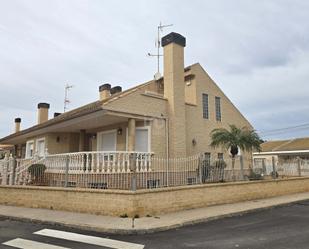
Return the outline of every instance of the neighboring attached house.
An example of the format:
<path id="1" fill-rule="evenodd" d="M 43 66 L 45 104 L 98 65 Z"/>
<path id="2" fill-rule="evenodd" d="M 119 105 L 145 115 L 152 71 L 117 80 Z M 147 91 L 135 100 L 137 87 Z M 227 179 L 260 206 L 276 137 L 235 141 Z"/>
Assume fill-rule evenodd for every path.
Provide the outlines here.
<path id="1" fill-rule="evenodd" d="M 49 120 L 49 104 L 45 103 L 38 104 L 38 124 L 24 130 L 20 129 L 21 118 L 15 118 L 15 133 L 0 139 L 0 144 L 14 144 L 13 154 L 18 158 L 31 158 L 36 154 L 43 157 L 45 153 L 54 154 L 88 151 L 101 151 L 116 152 L 124 151 L 148 153 L 163 158 L 188 157 L 199 153 L 203 153 L 213 159 L 230 157 L 229 152 L 220 148 L 216 149 L 211 148 L 210 132 L 215 128 L 223 127 L 228 128 L 228 124 L 234 124 L 239 127 L 246 127 L 253 128 L 250 124 L 219 88 L 202 67 L 199 63 L 184 67 L 184 48 L 186 44 L 186 39 L 178 33 L 172 33 L 162 38 L 162 46 L 164 50 L 164 74 L 161 78 L 152 80 L 124 91 L 119 86 L 111 87 L 110 83 L 99 87 L 99 100 L 76 109 L 61 114 L 57 113 Z M 250 167 L 252 157 L 250 153 L 243 153 L 244 157 L 245 167 Z"/>
<path id="2" fill-rule="evenodd" d="M 10 153 L 10 152 L 13 148 L 14 146 L 7 144 L 1 144 L 0 147 L 0 160 L 4 158 L 5 156 L 5 154 Z"/>
<path id="3" fill-rule="evenodd" d="M 294 138 L 296 139 L 281 140 L 277 140 L 265 142 L 261 145 L 261 151 L 253 153 L 254 167 L 263 169 L 263 171 L 267 174 L 273 171 L 273 167 L 278 168 L 284 168 L 287 170 L 290 168 L 294 168 L 296 172 L 298 167 L 294 166 L 298 164 L 302 169 L 309 168 L 309 138 Z M 304 172 L 307 174 L 308 172 Z"/>

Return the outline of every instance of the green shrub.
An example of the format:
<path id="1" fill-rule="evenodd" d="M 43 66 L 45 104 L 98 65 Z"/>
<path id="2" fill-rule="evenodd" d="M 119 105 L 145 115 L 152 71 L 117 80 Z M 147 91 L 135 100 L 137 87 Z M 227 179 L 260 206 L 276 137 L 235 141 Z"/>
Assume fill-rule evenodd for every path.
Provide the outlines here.
<path id="1" fill-rule="evenodd" d="M 28 173 L 32 175 L 31 176 L 35 178 L 36 179 L 38 179 L 42 177 L 43 176 L 46 169 L 46 166 L 43 164 L 32 164 L 28 169 Z"/>
<path id="2" fill-rule="evenodd" d="M 252 171 L 251 172 L 249 176 L 248 175 L 249 180 L 263 180 L 263 175 L 259 173 Z"/>

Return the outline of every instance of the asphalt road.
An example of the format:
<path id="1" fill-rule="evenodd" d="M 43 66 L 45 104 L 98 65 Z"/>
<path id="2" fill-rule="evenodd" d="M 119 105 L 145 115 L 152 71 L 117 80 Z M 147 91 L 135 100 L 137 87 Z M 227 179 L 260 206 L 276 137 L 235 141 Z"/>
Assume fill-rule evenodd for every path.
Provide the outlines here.
<path id="1" fill-rule="evenodd" d="M 226 218 L 205 223 L 168 231 L 144 235 L 108 235 L 100 233 L 88 232 L 76 229 L 70 229 L 58 226 L 54 226 L 15 221 L 0 219 L 0 248 L 15 248 L 2 244 L 8 241 L 16 242 L 16 238 L 60 246 L 59 248 L 119 248 L 123 249 L 128 248 L 140 248 L 151 249 L 161 249 L 174 248 L 178 249 L 187 248 L 220 249 L 239 248 L 254 249 L 258 248 L 281 249 L 309 249 L 309 201 L 304 201 L 299 203 L 243 215 L 234 217 Z M 64 231 L 86 235 L 88 236 L 77 236 L 70 234 L 61 235 L 62 239 L 51 237 L 33 233 L 43 229 L 53 229 L 46 231 L 52 233 L 54 230 L 59 231 Z M 110 246 L 111 247 L 90 245 L 84 241 L 91 243 L 95 242 Z M 99 240 L 90 236 L 113 239 L 111 241 Z M 118 244 L 118 241 L 130 242 L 135 244 Z M 37 248 L 48 249 L 50 247 L 40 245 Z M 70 238 L 74 240 L 83 240 L 81 241 L 69 241 Z M 27 248 L 35 248 L 34 246 Z"/>

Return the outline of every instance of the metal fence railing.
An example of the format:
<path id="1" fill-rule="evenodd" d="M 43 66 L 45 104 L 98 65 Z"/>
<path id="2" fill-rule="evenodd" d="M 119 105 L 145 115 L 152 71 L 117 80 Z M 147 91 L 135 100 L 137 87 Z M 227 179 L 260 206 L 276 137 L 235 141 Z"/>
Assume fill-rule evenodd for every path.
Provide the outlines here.
<path id="1" fill-rule="evenodd" d="M 269 167 L 259 162 L 254 162 L 253 169 L 250 169 L 249 165 L 244 165 L 244 161 L 241 156 L 236 157 L 234 161 L 234 168 L 232 158 L 227 158 L 223 160 L 212 160 L 201 154 L 184 158 L 172 158 L 168 159 L 155 156 L 153 153 L 135 152 L 99 152 L 83 152 L 49 155 L 40 158 L 36 156 L 30 159 L 15 159 L 11 156 L 6 155 L 4 159 L 0 161 L 0 185 L 30 185 L 39 186 L 104 189 L 118 189 L 131 190 L 202 184 L 235 181 L 258 180 L 267 179 L 267 176 L 276 177 L 283 176 L 287 177 L 291 176 L 304 176 L 309 175 L 309 161 L 299 159 L 284 162 L 284 163 Z"/>
<path id="2" fill-rule="evenodd" d="M 296 158 L 286 159 L 280 159 L 275 161 L 274 158 L 271 163 L 267 163 L 266 159 L 264 158 L 258 158 L 254 159 L 253 170 L 254 173 L 260 174 L 264 176 L 269 176 L 278 178 L 279 177 L 286 177 L 309 176 L 309 159 L 303 159 L 299 157 L 294 157 Z"/>

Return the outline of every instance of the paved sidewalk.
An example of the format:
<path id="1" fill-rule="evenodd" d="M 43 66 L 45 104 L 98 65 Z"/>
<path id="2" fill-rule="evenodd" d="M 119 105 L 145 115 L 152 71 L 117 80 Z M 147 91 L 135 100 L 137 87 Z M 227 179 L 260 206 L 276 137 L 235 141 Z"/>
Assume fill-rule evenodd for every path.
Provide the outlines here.
<path id="1" fill-rule="evenodd" d="M 263 209 L 309 199 L 309 193 L 301 193 L 265 199 L 229 204 L 219 205 L 203 208 L 194 209 L 161 215 L 157 217 L 145 217 L 134 220 L 134 227 L 132 227 L 132 218 L 126 218 L 103 216 L 54 210 L 29 208 L 0 205 L 0 217 L 7 217 L 12 219 L 25 220 L 29 220 L 35 222 L 64 225 L 70 227 L 102 232 L 122 234 L 149 233 L 158 231 L 162 231 L 174 228 L 229 216 L 238 215 L 256 210 Z"/>

